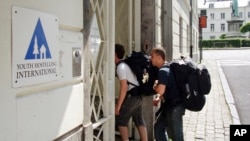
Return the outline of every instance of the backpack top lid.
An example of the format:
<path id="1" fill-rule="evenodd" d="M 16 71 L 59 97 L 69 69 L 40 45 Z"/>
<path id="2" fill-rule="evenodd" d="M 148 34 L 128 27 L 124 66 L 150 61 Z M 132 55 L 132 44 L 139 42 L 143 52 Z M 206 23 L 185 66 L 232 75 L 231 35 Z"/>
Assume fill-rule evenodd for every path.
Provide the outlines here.
<path id="1" fill-rule="evenodd" d="M 186 73 L 190 73 L 194 72 L 197 68 L 197 64 L 189 57 L 185 58 L 186 57 L 182 57 L 179 59 L 175 59 L 170 63 L 170 67 L 178 71 Z"/>

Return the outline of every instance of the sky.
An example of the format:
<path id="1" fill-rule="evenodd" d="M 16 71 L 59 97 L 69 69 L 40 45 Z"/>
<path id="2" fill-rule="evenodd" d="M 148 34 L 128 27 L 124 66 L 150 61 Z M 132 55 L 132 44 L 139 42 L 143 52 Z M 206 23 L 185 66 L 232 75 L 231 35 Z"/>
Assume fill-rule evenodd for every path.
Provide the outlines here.
<path id="1" fill-rule="evenodd" d="M 205 5 L 204 4 L 204 0 L 198 0 L 198 8 L 206 8 L 204 7 L 208 8 L 209 2 L 214 1 L 212 0 L 205 0 L 207 1 Z M 228 7 L 232 1 L 233 0 L 229 0 L 225 1 L 222 1 L 216 4 L 215 7 L 216 9 L 217 6 L 222 7 Z M 238 5 L 239 7 L 246 6 L 250 0 L 238 0 Z"/>

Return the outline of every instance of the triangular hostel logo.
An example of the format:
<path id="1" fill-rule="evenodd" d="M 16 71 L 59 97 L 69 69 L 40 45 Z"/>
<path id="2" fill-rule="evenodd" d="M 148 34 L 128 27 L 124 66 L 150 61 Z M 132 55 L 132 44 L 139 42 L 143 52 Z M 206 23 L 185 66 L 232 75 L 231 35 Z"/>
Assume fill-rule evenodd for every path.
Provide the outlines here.
<path id="1" fill-rule="evenodd" d="M 47 42 L 43 29 L 40 19 L 41 18 L 39 18 L 36 25 L 33 35 L 30 42 L 29 47 L 26 54 L 25 59 L 25 60 L 48 59 L 52 58 L 51 55 Z"/>

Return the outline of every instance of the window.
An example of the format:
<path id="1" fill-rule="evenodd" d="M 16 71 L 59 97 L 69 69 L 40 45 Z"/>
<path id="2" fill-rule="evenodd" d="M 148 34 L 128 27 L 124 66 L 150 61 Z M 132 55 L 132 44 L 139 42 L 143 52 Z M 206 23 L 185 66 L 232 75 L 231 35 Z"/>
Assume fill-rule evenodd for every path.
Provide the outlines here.
<path id="1" fill-rule="evenodd" d="M 214 24 L 210 24 L 210 29 L 213 33 L 214 29 Z"/>
<path id="2" fill-rule="evenodd" d="M 248 18 L 250 18 L 250 12 L 248 12 Z"/>
<path id="3" fill-rule="evenodd" d="M 221 19 L 225 19 L 225 13 L 221 13 Z"/>
<path id="4" fill-rule="evenodd" d="M 239 12 L 239 17 L 242 18 L 243 17 L 243 13 L 241 12 Z"/>
<path id="5" fill-rule="evenodd" d="M 179 25 L 180 23 L 179 28 L 179 33 L 180 37 L 179 38 L 179 43 L 180 45 L 179 48 L 180 46 L 179 51 L 181 53 L 183 53 L 183 21 L 182 17 L 179 17 Z"/>
<path id="6" fill-rule="evenodd" d="M 215 39 L 215 36 L 210 36 L 210 39 Z"/>
<path id="7" fill-rule="evenodd" d="M 221 24 L 221 31 L 225 31 L 225 24 Z"/>
<path id="8" fill-rule="evenodd" d="M 214 13 L 210 13 L 210 18 L 213 19 L 214 19 Z"/>
<path id="9" fill-rule="evenodd" d="M 210 3 L 209 6 L 209 8 L 214 8 L 214 3 Z"/>

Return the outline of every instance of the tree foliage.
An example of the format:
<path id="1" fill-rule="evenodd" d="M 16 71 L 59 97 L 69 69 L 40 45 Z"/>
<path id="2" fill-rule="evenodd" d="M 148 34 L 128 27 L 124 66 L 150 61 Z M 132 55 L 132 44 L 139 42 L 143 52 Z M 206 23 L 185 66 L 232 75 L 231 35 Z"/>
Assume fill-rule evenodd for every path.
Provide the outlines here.
<path id="1" fill-rule="evenodd" d="M 250 31 L 250 22 L 249 22 L 245 24 L 240 27 L 240 32 L 245 33 Z"/>
<path id="2" fill-rule="evenodd" d="M 226 35 L 227 34 L 221 34 L 219 38 L 221 39 L 225 39 Z"/>

